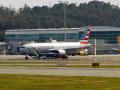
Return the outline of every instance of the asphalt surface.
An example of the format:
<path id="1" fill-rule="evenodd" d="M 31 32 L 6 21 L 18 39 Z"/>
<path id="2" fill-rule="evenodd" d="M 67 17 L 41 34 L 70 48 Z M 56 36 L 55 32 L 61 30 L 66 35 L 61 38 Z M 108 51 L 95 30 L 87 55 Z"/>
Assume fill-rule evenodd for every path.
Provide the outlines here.
<path id="1" fill-rule="evenodd" d="M 29 74 L 27 75 L 32 74 L 43 75 L 47 75 L 62 76 L 91 76 L 106 77 L 120 77 L 120 68 L 112 69 L 114 68 L 105 69 L 107 68 L 63 68 L 65 67 L 57 68 L 50 68 L 44 67 L 46 68 L 28 67 L 30 68 L 24 67 L 9 67 L 5 66 L 7 67 L 0 67 L 0 74 Z"/>
<path id="2" fill-rule="evenodd" d="M 57 67 L 50 68 L 46 67 L 21 67 L 9 66 L 11 67 L 7 66 L 0 66 L 0 74 L 30 74 L 47 75 L 64 76 L 90 76 L 107 77 L 120 77 L 120 68 L 113 68 L 115 69 L 111 68 L 76 68 L 60 67 L 59 68 Z M 68 61 L 71 62 L 81 61 L 81 60 L 86 62 L 90 62 L 91 63 L 92 61 L 90 60 L 95 60 L 101 62 L 101 61 L 103 62 L 107 62 L 104 64 L 108 64 L 109 63 L 114 65 L 115 64 L 120 64 L 120 55 L 95 55 L 97 56 L 91 55 L 87 55 L 89 56 L 70 56 Z M 0 60 L 5 62 L 10 62 L 14 60 L 12 59 L 16 59 L 16 63 L 17 61 L 21 62 L 25 62 L 24 57 L 23 55 L 1 55 L 0 58 Z M 40 61 L 32 60 L 30 61 L 34 62 L 32 61 L 36 62 L 40 62 L 41 60 Z M 42 61 L 49 62 L 49 59 L 48 61 L 44 60 Z M 24 59 L 22 60 L 18 61 L 20 60 L 17 59 Z M 75 63 L 71 63 L 69 64 L 73 64 Z M 83 63 L 81 63 L 79 64 L 85 64 Z M 90 64 L 89 63 L 85 63 L 86 64 Z M 48 62 L 47 65 L 49 64 Z M 29 63 L 29 60 L 28 61 Z"/>
<path id="3" fill-rule="evenodd" d="M 88 60 L 99 60 L 97 61 L 101 60 L 105 61 L 104 60 L 106 61 L 107 60 L 120 60 L 119 57 L 120 59 L 120 54 L 116 54 L 118 55 L 96 55 L 95 57 L 95 55 L 81 56 L 77 55 L 79 56 L 69 56 L 69 60 L 74 60 L 78 59 L 81 60 L 79 59 Z M 0 60 L 7 59 L 5 60 L 9 60 L 14 59 L 12 60 L 17 59 L 25 59 L 25 55 L 0 55 Z M 31 57 L 28 58 L 33 59 Z M 40 60 L 42 60 L 41 58 Z"/>

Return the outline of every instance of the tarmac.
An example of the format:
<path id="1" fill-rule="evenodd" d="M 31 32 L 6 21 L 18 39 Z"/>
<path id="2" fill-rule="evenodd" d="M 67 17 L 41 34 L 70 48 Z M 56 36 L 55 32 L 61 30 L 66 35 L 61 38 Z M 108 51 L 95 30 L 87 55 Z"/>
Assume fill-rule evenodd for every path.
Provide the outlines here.
<path id="1" fill-rule="evenodd" d="M 64 67 L 58 68 L 53 68 L 55 67 L 51 68 L 49 68 L 45 67 L 47 68 L 29 67 L 30 68 L 24 67 L 0 67 L 0 74 L 25 74 L 30 75 L 28 74 L 32 75 L 36 75 L 34 74 L 39 75 L 45 75 L 60 76 L 89 76 L 104 77 L 120 77 L 120 68 L 112 69 L 114 68 L 105 69 L 107 68 L 62 68 Z"/>
<path id="2" fill-rule="evenodd" d="M 106 77 L 120 77 L 120 68 L 77 68 L 61 67 L 24 67 L 8 66 L 0 66 L 0 74 L 32 74 L 43 75 L 47 75 L 64 76 L 89 76 Z M 75 62 L 80 62 L 80 63 L 84 61 L 86 65 L 87 62 L 91 63 L 92 61 L 107 62 L 104 64 L 111 63 L 115 65 L 120 65 L 120 55 L 95 55 L 97 56 L 91 55 L 87 55 L 89 56 L 69 56 L 69 59 L 66 61 L 63 62 L 72 62 L 71 65 L 74 62 L 76 64 Z M 2 62 L 6 61 L 4 62 L 11 62 L 13 60 L 13 63 L 14 61 L 13 59 L 15 59 L 16 62 L 18 59 L 18 63 L 21 62 L 26 62 L 24 58 L 26 56 L 22 55 L 3 55 L 1 56 L 0 57 L 0 61 Z M 41 60 L 30 60 L 32 61 L 41 63 L 40 62 L 51 62 L 50 60 L 46 61 L 48 60 L 43 60 L 39 59 Z M 29 60 L 26 61 L 29 62 Z M 51 63 L 47 63 L 49 64 Z M 20 61 L 19 60 L 20 58 Z"/>
<path id="3" fill-rule="evenodd" d="M 109 54 L 111 55 L 94 55 L 82 56 L 76 55 L 78 56 L 69 56 L 69 60 L 81 59 L 88 60 L 120 60 L 120 54 L 113 55 Z M 8 59 L 6 60 L 13 59 L 25 59 L 25 55 L 0 55 L 0 60 L 3 59 Z M 28 58 L 33 59 L 31 57 Z M 41 58 L 40 60 L 42 60 Z"/>
<path id="4" fill-rule="evenodd" d="M 0 60 L 7 59 L 7 60 L 16 59 L 25 59 L 25 55 L 0 55 Z"/>

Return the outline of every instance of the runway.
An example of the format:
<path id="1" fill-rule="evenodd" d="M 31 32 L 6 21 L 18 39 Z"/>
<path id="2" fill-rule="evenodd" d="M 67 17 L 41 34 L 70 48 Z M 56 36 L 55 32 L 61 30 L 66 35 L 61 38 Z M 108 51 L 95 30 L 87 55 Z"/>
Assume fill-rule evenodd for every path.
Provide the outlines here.
<path id="1" fill-rule="evenodd" d="M 120 61 L 119 58 L 120 58 L 120 54 L 116 54 L 118 55 L 96 55 L 95 57 L 95 55 L 81 56 L 77 55 L 79 56 L 69 56 L 69 59 L 67 60 L 95 60 L 95 59 L 99 61 L 101 60 L 106 61 L 107 60 L 108 61 L 112 60 L 116 60 Z M 0 60 L 25 60 L 25 55 L 0 55 Z M 29 59 L 32 59 L 30 56 Z M 40 59 L 38 60 L 42 60 L 44 59 Z"/>
<path id="2" fill-rule="evenodd" d="M 111 68 L 107 69 L 108 68 L 104 69 L 106 68 L 66 68 L 62 67 L 58 68 L 59 67 L 55 68 L 56 67 L 51 68 L 43 67 L 45 68 L 41 67 L 42 68 L 38 67 L 10 67 L 4 66 L 6 67 L 0 67 L 0 74 L 26 74 L 30 75 L 31 74 L 43 75 L 47 75 L 62 76 L 91 76 L 106 77 L 120 77 L 120 68 L 116 68 L 116 69 Z"/>
<path id="3" fill-rule="evenodd" d="M 90 76 L 107 77 L 120 77 L 120 68 L 77 68 L 63 67 L 35 67 L 36 64 L 37 65 L 59 65 L 61 66 L 61 64 L 70 65 L 91 65 L 91 64 L 95 59 L 98 62 L 100 62 L 100 65 L 120 65 L 120 55 L 101 55 L 93 56 L 95 55 L 81 56 L 70 56 L 68 60 L 64 60 L 62 61 L 61 59 L 57 60 L 25 60 L 23 55 L 11 55 L 3 56 L 5 55 L 1 56 L 0 57 L 1 64 L 0 69 L 0 74 L 29 74 L 46 75 L 64 76 Z M 23 67 L 25 64 L 25 66 L 29 65 L 33 65 L 34 67 Z M 10 66 L 3 66 L 5 65 L 9 65 L 10 63 Z M 17 67 L 13 65 L 18 65 Z M 18 66 L 21 65 L 21 67 Z"/>

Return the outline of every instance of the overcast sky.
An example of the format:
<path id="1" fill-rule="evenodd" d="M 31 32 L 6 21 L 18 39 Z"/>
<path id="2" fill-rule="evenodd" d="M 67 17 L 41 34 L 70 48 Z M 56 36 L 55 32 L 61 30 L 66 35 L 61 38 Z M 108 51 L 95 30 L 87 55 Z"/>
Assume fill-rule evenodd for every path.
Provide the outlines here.
<path id="1" fill-rule="evenodd" d="M 4 6 L 10 7 L 11 5 L 12 8 L 16 8 L 17 9 L 24 6 L 24 4 L 26 4 L 31 7 L 36 6 L 41 6 L 45 5 L 50 6 L 54 5 L 54 4 L 59 2 L 60 1 L 68 1 L 70 3 L 76 3 L 78 5 L 81 3 L 92 1 L 93 0 L 0 0 L 0 4 Z M 120 6 L 120 0 L 100 0 L 98 1 L 110 2 L 111 4 L 118 5 Z"/>

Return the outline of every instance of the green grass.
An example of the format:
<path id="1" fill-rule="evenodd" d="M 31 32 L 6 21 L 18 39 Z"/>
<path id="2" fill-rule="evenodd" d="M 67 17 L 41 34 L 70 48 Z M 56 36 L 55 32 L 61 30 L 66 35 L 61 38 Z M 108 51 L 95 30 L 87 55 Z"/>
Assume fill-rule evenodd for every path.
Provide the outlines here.
<path id="1" fill-rule="evenodd" d="M 0 75 L 0 90 L 120 90 L 120 78 L 114 78 L 92 77 L 69 77 L 65 76 L 67 77 L 57 76 L 48 76 L 32 75 Z"/>
<path id="2" fill-rule="evenodd" d="M 17 64 L 0 64 L 0 66 L 4 66 L 15 67 L 38 67 L 36 68 L 41 67 L 69 67 L 73 68 L 71 67 L 76 68 L 120 68 L 120 65 L 102 65 L 98 66 L 94 67 L 96 66 L 92 67 L 92 65 L 68 65 L 62 64 L 64 65 L 60 64 L 51 65 L 47 64 L 49 65 L 45 64 L 46 65 L 42 64 L 21 64 L 17 63 L 19 64 L 15 63 Z"/>
<path id="3" fill-rule="evenodd" d="M 64 60 L 64 61 L 60 59 L 58 60 L 53 60 L 55 59 L 51 60 L 0 60 L 0 66 L 8 66 L 23 67 L 68 67 L 83 68 L 92 68 L 92 63 L 96 61 L 91 60 L 93 61 L 89 61 L 81 60 L 77 61 L 71 60 L 73 61 L 66 60 L 68 61 Z M 100 65 L 99 67 L 94 67 L 97 68 L 120 68 L 120 66 L 119 61 L 106 61 L 102 62 L 104 61 L 99 61 Z"/>

